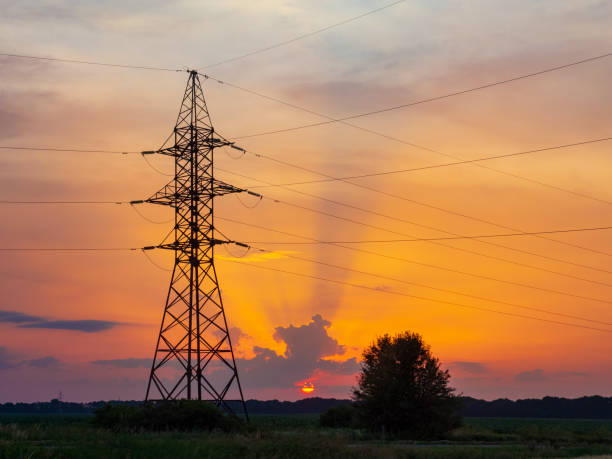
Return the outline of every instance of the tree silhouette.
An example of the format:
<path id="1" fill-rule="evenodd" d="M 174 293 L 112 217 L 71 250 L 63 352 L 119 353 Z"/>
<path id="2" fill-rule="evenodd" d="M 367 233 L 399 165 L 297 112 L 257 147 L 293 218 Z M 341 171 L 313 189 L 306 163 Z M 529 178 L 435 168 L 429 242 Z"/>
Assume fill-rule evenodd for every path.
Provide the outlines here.
<path id="1" fill-rule="evenodd" d="M 361 421 L 370 430 L 417 438 L 429 438 L 439 436 L 461 424 L 460 409 L 460 400 L 454 393 L 454 389 L 448 386 L 450 376 L 447 370 L 442 370 L 438 359 L 432 356 L 430 348 L 417 333 L 406 332 L 393 336 L 385 335 L 379 338 L 363 352 L 362 370 L 358 382 L 358 387 L 352 392 Z"/>

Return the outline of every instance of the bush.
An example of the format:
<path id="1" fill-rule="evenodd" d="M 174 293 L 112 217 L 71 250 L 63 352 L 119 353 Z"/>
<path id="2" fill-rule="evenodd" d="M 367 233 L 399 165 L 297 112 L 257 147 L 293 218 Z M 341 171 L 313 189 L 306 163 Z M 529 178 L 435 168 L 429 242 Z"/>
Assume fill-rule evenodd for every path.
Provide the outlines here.
<path id="1" fill-rule="evenodd" d="M 178 400 L 172 401 L 146 402 L 138 406 L 127 406 L 107 404 L 94 412 L 94 423 L 99 426 L 117 431 L 138 431 L 142 430 L 159 431 L 191 431 L 195 430 L 202 431 L 221 430 L 226 432 L 239 430 L 244 427 L 244 422 L 233 415 L 226 415 L 209 402 L 201 401 Z"/>
<path id="2" fill-rule="evenodd" d="M 357 427 L 357 415 L 356 410 L 352 405 L 346 404 L 340 404 L 329 409 L 320 415 L 320 424 L 322 427 L 341 428 Z"/>

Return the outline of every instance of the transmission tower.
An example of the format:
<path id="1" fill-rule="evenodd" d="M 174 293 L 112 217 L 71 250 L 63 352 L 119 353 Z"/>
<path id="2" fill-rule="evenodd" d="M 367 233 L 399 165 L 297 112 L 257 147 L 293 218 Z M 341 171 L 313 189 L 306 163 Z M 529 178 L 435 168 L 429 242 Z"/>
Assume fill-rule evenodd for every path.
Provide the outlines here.
<path id="1" fill-rule="evenodd" d="M 173 251 L 175 256 L 174 265 L 146 393 L 146 400 L 190 399 L 209 400 L 232 413 L 238 407 L 248 417 L 235 360 L 214 262 L 214 249 L 216 245 L 233 243 L 245 247 L 249 246 L 224 238 L 217 238 L 214 223 L 214 197 L 248 191 L 214 179 L 214 149 L 227 146 L 244 151 L 214 132 L 197 71 L 191 70 L 173 133 L 174 145 L 154 151 L 145 151 L 143 155 L 155 153 L 174 157 L 174 177 L 167 185 L 148 199 L 132 203 L 150 203 L 174 207 L 174 240 L 154 247 Z"/>

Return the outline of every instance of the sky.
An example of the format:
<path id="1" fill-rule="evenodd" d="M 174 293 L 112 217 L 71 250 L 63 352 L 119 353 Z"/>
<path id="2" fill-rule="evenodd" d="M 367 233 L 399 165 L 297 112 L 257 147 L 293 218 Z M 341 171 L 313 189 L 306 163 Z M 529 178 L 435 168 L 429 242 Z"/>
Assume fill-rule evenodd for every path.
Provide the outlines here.
<path id="1" fill-rule="evenodd" d="M 352 180 L 379 193 L 339 181 L 269 188 L 228 171 L 275 184 L 317 180 L 320 176 L 248 154 L 237 158 L 235 149 L 216 154 L 219 179 L 263 193 L 263 201 L 250 196 L 217 198 L 216 209 L 220 229 L 231 238 L 274 251 L 267 256 L 237 248 L 217 248 L 216 266 L 246 398 L 294 400 L 307 396 L 298 389 L 308 381 L 316 388 L 309 396 L 348 398 L 356 382 L 361 352 L 379 336 L 408 330 L 420 333 L 451 376 L 458 393 L 486 399 L 555 396 L 612 395 L 612 311 L 612 231 L 484 239 L 358 244 L 357 251 L 330 245 L 296 244 L 307 240 L 263 228 L 326 241 L 385 240 L 611 226 L 610 141 L 482 162 Z M 338 123 L 254 137 L 249 135 L 320 122 L 322 118 L 234 88 L 233 84 L 332 117 L 349 116 L 446 94 L 608 53 L 612 48 L 612 3 L 605 1 L 410 0 L 281 47 L 219 65 L 224 61 L 354 17 L 392 2 L 350 0 L 277 1 L 9 1 L 1 0 L 0 52 L 182 70 L 196 68 L 218 80 L 201 80 L 215 130 L 248 150 L 336 177 L 445 164 L 454 158 L 473 159 L 610 137 L 612 57 L 482 90 L 352 120 L 352 124 L 390 136 L 404 143 Z M 62 393 L 65 400 L 142 399 L 170 278 L 171 254 L 152 251 L 78 252 L 2 251 L 0 257 L 0 401 L 46 401 Z M 141 70 L 0 57 L 0 146 L 137 151 L 157 149 L 172 131 L 187 79 L 186 72 Z M 152 157 L 147 164 L 139 155 L 1 149 L 0 154 L 0 200 L 128 201 L 146 198 L 167 183 L 172 159 Z M 139 214 L 127 205 L 0 205 L 0 248 L 139 247 L 158 244 L 170 229 L 170 209 L 141 205 Z M 298 272 L 302 277 L 259 268 Z"/>

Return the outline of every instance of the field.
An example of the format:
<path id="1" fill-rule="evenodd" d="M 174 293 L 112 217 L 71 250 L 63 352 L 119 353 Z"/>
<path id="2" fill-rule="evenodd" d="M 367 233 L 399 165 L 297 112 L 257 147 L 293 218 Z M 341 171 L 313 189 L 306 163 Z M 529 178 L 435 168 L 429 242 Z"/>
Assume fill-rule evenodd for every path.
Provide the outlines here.
<path id="1" fill-rule="evenodd" d="M 318 416 L 255 416 L 247 433 L 240 434 L 206 433 L 116 433 L 93 426 L 89 415 L 2 415 L 0 419 L 0 458 L 215 458 L 357 458 L 512 458 L 535 457 L 574 457 L 604 455 L 612 455 L 612 420 L 557 420 L 474 418 L 466 419 L 463 426 L 443 440 L 435 442 L 409 442 L 390 439 L 351 429 L 325 429 L 318 427 Z"/>

